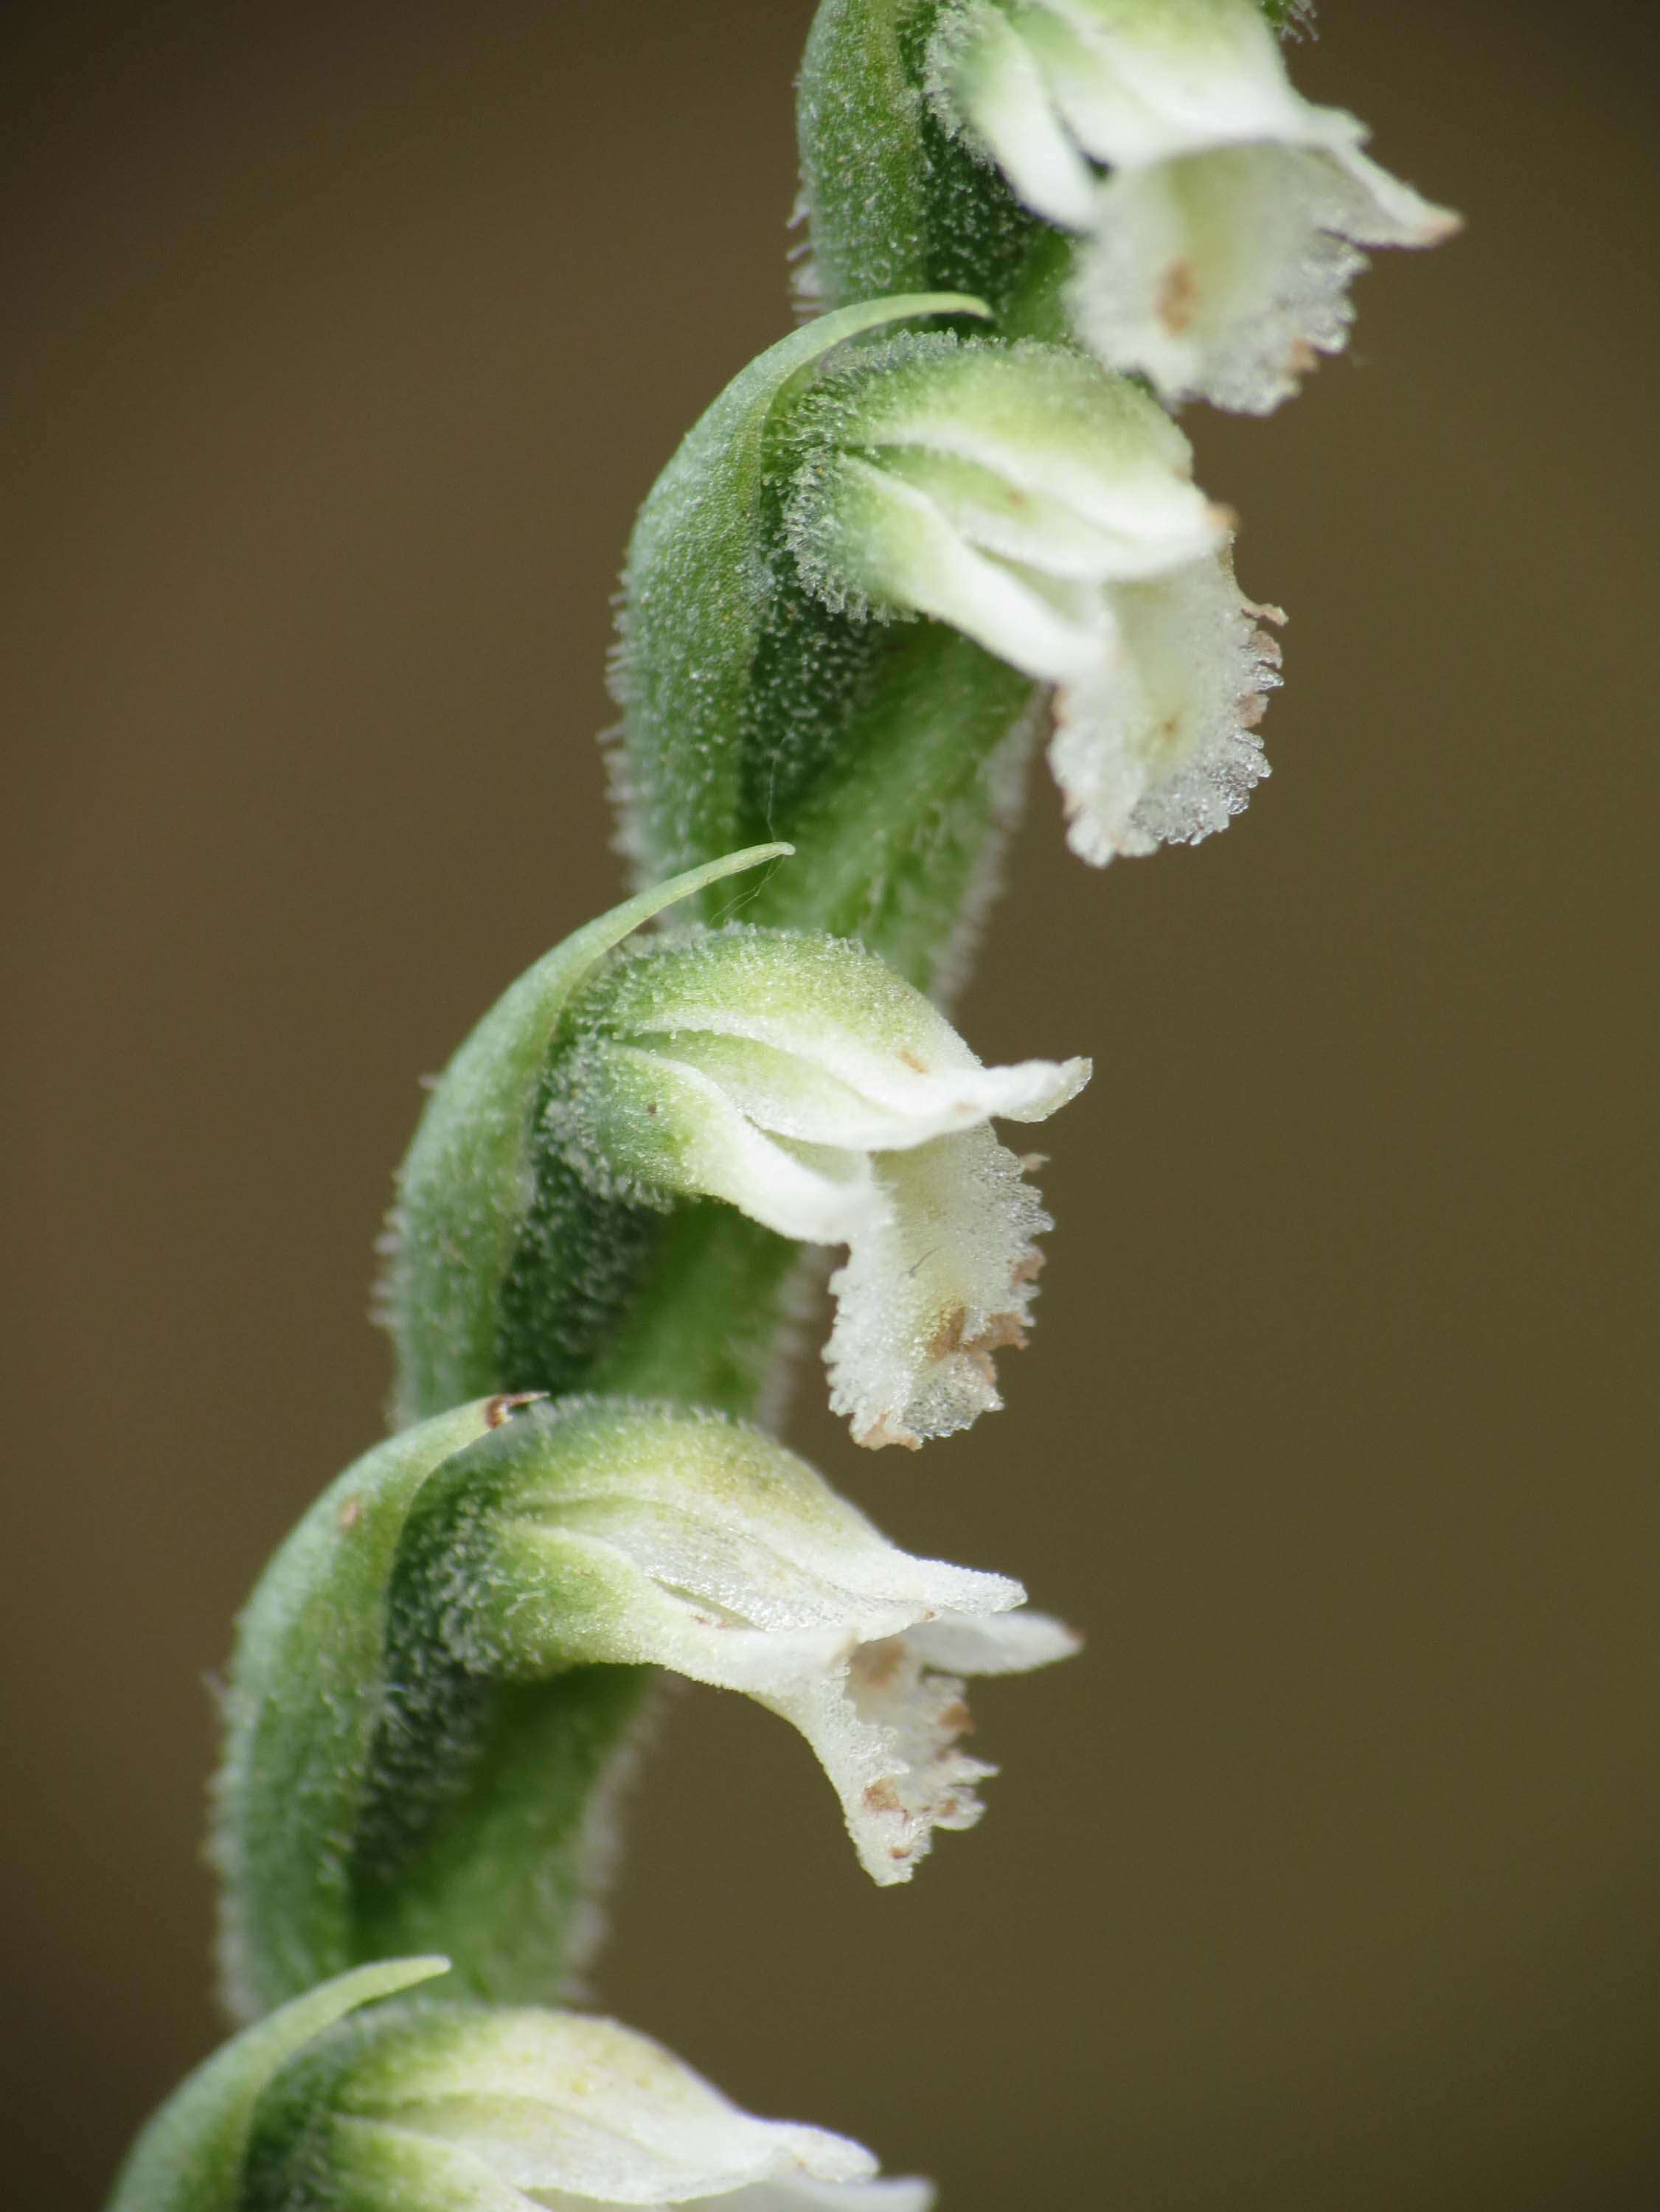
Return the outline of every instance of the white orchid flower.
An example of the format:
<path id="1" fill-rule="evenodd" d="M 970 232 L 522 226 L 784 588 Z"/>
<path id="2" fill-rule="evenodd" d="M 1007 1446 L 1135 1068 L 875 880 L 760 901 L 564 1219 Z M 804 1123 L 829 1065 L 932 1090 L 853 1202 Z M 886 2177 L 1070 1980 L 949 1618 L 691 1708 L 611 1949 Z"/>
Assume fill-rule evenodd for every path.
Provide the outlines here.
<path id="1" fill-rule="evenodd" d="M 815 2127 L 751 2117 L 654 2040 L 608 2020 L 561 2011 L 445 2005 L 367 2015 L 326 2077 L 326 2117 L 314 2117 L 304 2152 L 308 2203 L 358 2212 L 381 2206 L 417 2212 L 581 2212 L 587 2207 L 664 2208 L 692 2203 L 745 2212 L 793 2212 L 809 2206 L 832 2212 L 927 2212 L 933 2191 L 922 2179 L 876 2181 L 877 2160 L 857 2142 Z"/>
<path id="2" fill-rule="evenodd" d="M 831 1282 L 838 1312 L 826 1352 L 834 1406 L 865 1445 L 908 1444 L 958 1431 L 998 1403 L 991 1352 L 1024 1341 L 1040 1258 L 1034 1239 L 1050 1224 L 1017 1158 L 990 1134 L 992 1118 L 1039 1121 L 1077 1094 L 1090 1075 L 1084 1060 L 986 1068 L 929 1001 L 860 946 L 830 938 L 740 929 L 630 948 L 586 993 L 548 1120 L 567 1157 L 597 1187 L 651 1200 L 690 1194 L 721 1198 L 782 1236 L 849 1249 Z"/>
<path id="3" fill-rule="evenodd" d="M 1255 727 L 1277 677 L 1278 651 L 1255 618 L 1284 619 L 1247 601 L 1232 579 L 1230 518 L 1194 487 L 1188 440 L 1146 392 L 1069 351 L 1051 346 L 963 347 L 933 337 L 885 348 L 876 368 L 856 363 L 805 416 L 805 453 L 786 525 L 804 576 L 828 601 L 947 621 L 1033 678 L 1056 686 L 1050 764 L 1067 802 L 1073 848 L 1095 864 L 1170 842 L 1194 842 L 1225 825 L 1268 770 Z"/>
<path id="4" fill-rule="evenodd" d="M 1289 395 L 1319 354 L 1341 350 L 1353 318 L 1347 292 L 1370 246 L 1431 246 L 1456 231 L 1459 221 L 1383 170 L 1361 150 L 1368 133 L 1353 115 L 1304 100 L 1290 84 L 1276 37 L 1255 0 L 947 0 L 930 51 L 930 84 L 941 118 L 991 158 L 1028 206 L 1082 239 L 1067 302 L 1079 335 L 1107 366 L 1145 374 L 1169 403 L 1201 396 L 1226 409 L 1267 413 Z"/>
<path id="5" fill-rule="evenodd" d="M 1020 1611 L 1026 1594 L 1016 1581 L 903 1553 L 805 1464 L 758 1430 L 719 1417 L 600 1399 L 532 1407 L 491 1441 L 496 1460 L 514 1470 L 478 1533 L 479 1556 L 454 1570 L 454 1587 L 471 1590 L 452 1632 L 467 1663 L 486 1667 L 648 1663 L 751 1696 L 800 1730 L 831 1778 L 862 1865 L 879 1885 L 909 1881 L 937 1828 L 966 1829 L 982 1816 L 975 1785 L 995 1771 L 957 1748 L 970 1724 L 962 1676 L 1025 1671 L 1069 1655 L 1077 1640 L 1055 1620 Z"/>

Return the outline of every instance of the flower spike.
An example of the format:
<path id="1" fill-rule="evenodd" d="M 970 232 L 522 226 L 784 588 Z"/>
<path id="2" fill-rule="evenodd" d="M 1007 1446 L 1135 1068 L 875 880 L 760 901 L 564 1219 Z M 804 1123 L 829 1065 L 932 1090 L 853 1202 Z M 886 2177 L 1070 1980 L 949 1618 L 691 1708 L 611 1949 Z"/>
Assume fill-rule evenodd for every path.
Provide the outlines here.
<path id="1" fill-rule="evenodd" d="M 995 1352 L 1025 1342 L 1048 1214 L 993 1124 L 1046 1120 L 1089 1081 L 1084 1059 L 985 1066 L 945 1018 L 992 896 L 1032 751 L 1046 738 L 1073 850 L 1093 865 L 1221 830 L 1268 771 L 1256 731 L 1280 656 L 1232 574 L 1233 516 L 1203 495 L 1170 407 L 1192 398 L 1265 413 L 1348 335 L 1350 282 L 1373 245 L 1427 246 L 1457 224 L 1367 157 L 1362 125 L 1292 91 L 1276 42 L 1311 0 L 818 0 L 799 80 L 804 322 L 725 385 L 662 471 L 630 533 L 611 664 L 613 788 L 636 894 L 559 944 L 502 995 L 435 1081 L 398 1179 L 380 1302 L 397 1351 L 392 1436 L 345 1469 L 280 1547 L 239 1621 L 212 1821 L 224 2001 L 246 2026 L 160 2110 L 119 2176 L 109 2212 L 929 2212 L 933 2194 L 840 2135 L 745 2113 L 660 2046 L 610 2021 L 541 2008 L 583 1995 L 642 1721 L 660 1672 L 739 1692 L 794 1727 L 825 1770 L 861 1868 L 880 1886 L 908 1882 L 939 1832 L 973 1826 L 992 1766 L 967 1754 L 969 1678 L 1043 1668 L 1078 1645 L 1012 1579 L 903 1552 L 749 1417 L 776 1409 L 803 1246 L 835 1250 L 829 1399 L 860 1445 L 921 1447 L 999 1406 Z M 489 869 L 449 890 L 488 898 Z"/>

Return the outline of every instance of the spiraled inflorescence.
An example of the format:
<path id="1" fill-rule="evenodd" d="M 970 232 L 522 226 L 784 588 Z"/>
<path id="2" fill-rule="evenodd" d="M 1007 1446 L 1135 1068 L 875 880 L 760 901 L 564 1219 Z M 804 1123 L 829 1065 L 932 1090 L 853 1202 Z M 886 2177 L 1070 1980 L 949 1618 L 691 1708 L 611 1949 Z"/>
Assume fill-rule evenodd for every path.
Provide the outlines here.
<path id="1" fill-rule="evenodd" d="M 548 953 L 489 1011 L 433 1090 L 399 1177 L 380 1297 L 394 1350 L 393 1432 L 338 1477 L 277 1553 L 240 1620 L 214 1814 L 225 1999 L 242 2028 L 155 2116 L 118 2182 L 113 2212 L 455 2212 L 460 2206 L 836 2203 L 922 2212 L 927 2184 L 880 2181 L 861 2147 L 817 2129 L 752 2118 L 642 2036 L 558 2002 L 587 1960 L 635 1726 L 660 1669 L 740 1692 L 794 1725 L 824 1765 L 860 1863 L 879 1883 L 909 1880 L 938 1831 L 972 1826 L 989 1768 L 962 1750 L 967 1677 L 1043 1667 L 1076 1644 L 1008 1578 L 906 1554 L 767 1431 L 801 1275 L 834 1255 L 827 1389 L 857 1444 L 918 1449 L 1000 1406 L 997 1357 L 1025 1343 L 1049 1216 L 994 1124 L 1043 1120 L 1088 1081 L 1082 1059 L 985 1066 L 947 1020 L 1035 749 L 1045 746 L 1077 854 L 1097 866 L 1221 830 L 1268 771 L 1256 725 L 1278 678 L 1277 610 L 1250 602 L 1234 578 L 1234 517 L 1201 492 L 1171 405 L 1192 397 L 1262 412 L 1346 337 L 1362 246 L 1430 243 L 1453 222 L 1369 160 L 1355 119 L 1297 96 L 1280 54 L 1280 0 L 822 0 L 800 76 L 802 325 L 739 374 L 696 422 L 646 501 L 629 544 L 612 681 L 623 715 L 611 764 L 637 894 Z"/>

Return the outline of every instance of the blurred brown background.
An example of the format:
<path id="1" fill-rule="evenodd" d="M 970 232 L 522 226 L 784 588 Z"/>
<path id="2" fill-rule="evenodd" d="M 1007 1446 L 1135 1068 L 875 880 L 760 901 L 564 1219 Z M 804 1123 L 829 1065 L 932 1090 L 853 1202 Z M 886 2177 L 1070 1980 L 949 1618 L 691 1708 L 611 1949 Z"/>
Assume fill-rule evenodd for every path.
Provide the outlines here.
<path id="1" fill-rule="evenodd" d="M 740 1700 L 684 1697 L 648 1771 L 599 1994 L 757 2108 L 841 2125 L 944 2183 L 946 2212 L 1049 2205 L 1141 2212 L 1615 2212 L 1660 2203 L 1657 1519 L 1649 1458 L 1652 923 L 1656 10 L 1614 0 L 1332 0 L 1298 80 L 1367 116 L 1383 160 L 1469 216 L 1468 236 L 1432 258 L 1388 258 L 1362 286 L 1359 343 L 1267 424 L 1193 415 L 1203 482 L 1243 511 L 1245 586 L 1289 607 L 1288 689 L 1268 718 L 1274 779 L 1225 838 L 1098 875 L 1061 860 L 1054 795 L 1040 788 L 963 1027 L 987 1056 L 1093 1050 L 1095 1088 L 1044 1134 L 1056 1231 L 1035 1348 L 1007 1370 L 1009 1411 L 921 1460 L 856 1454 L 803 1389 L 797 1438 L 902 1541 L 1021 1575 L 1091 1639 L 1067 1673 L 981 1693 L 982 1741 L 1006 1765 L 977 1837 L 948 1839 L 909 1893 L 868 1888 L 802 1745 Z M 781 227 L 793 192 L 790 83 L 807 0 L 198 5 L 23 12 L 7 32 L 7 1546 L 9 2182 L 17 2204 L 93 2204 L 137 2119 L 215 2039 L 198 1832 L 214 1735 L 204 1681 L 260 1560 L 319 1486 L 376 1433 L 386 1358 L 363 1317 L 369 1249 L 417 1090 L 499 986 L 616 894 L 596 753 L 609 592 L 631 510 L 696 410 L 787 322 Z"/>

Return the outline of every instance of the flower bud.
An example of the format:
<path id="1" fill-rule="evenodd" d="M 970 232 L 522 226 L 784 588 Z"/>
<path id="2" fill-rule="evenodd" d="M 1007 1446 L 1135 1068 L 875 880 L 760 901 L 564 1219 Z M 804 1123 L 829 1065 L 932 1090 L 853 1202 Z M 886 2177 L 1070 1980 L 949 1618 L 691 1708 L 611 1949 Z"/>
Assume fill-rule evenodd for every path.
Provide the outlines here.
<path id="1" fill-rule="evenodd" d="M 117 2184 L 108 2212 L 450 2212 L 628 2205 L 660 2208 L 688 2203 L 844 2207 L 847 2212 L 927 2212 L 933 2192 L 921 2179 L 876 2181 L 877 2160 L 856 2142 L 815 2127 L 757 2118 L 740 2110 L 657 2043 L 606 2019 L 540 2008 L 386 2000 L 448 1969 L 440 1957 L 386 1960 L 326 1981 L 241 2032 L 192 2074 L 143 2130 Z"/>
<path id="2" fill-rule="evenodd" d="M 1364 155 L 1365 128 L 1350 114 L 1304 101 L 1291 87 L 1274 33 L 1255 0 L 946 0 L 933 37 L 927 70 L 936 113 L 1000 170 L 1028 207 L 1082 240 L 1067 300 L 1078 335 L 1108 366 L 1144 373 L 1168 402 L 1201 395 L 1225 408 L 1266 413 L 1290 394 L 1319 353 L 1341 350 L 1353 317 L 1347 292 L 1369 246 L 1429 246 L 1450 234 L 1458 224 Z"/>
<path id="3" fill-rule="evenodd" d="M 784 1237 L 848 1247 L 848 1262 L 831 1278 L 838 1313 L 826 1352 L 833 1408 L 850 1419 L 857 1442 L 910 1445 L 961 1429 L 999 1402 L 990 1359 L 998 1346 L 1024 1343 L 1039 1261 L 1034 1237 L 1049 1224 L 1016 1158 L 989 1134 L 991 1118 L 1039 1121 L 1078 1093 L 1090 1073 L 1083 1060 L 985 1068 L 933 1005 L 871 955 L 848 941 L 768 931 L 732 929 L 637 947 L 596 977 L 573 1009 L 573 1046 L 556 1069 L 546 1125 L 566 1158 L 595 1188 L 663 1204 L 674 1195 L 718 1197 Z"/>
<path id="4" fill-rule="evenodd" d="M 283 2075 L 263 2102 L 247 2159 L 246 2212 L 486 2212 L 628 2205 L 660 2209 L 690 2203 L 738 2208 L 842 2207 L 855 2212 L 927 2212 L 933 2192 L 923 2180 L 874 2181 L 878 2161 L 856 2142 L 818 2128 L 751 2116 L 652 2039 L 604 2018 L 537 2008 L 499 2009 L 437 2003 L 384 2007 L 329 2034 Z"/>
<path id="5" fill-rule="evenodd" d="M 1277 677 L 1278 650 L 1254 624 L 1260 614 L 1234 584 L 1228 550 L 1230 518 L 1194 488 L 1187 440 L 1140 388 L 1056 346 L 966 344 L 939 337 L 901 339 L 828 376 L 797 415 L 801 453 L 786 526 L 804 578 L 831 605 L 852 604 L 881 615 L 923 613 L 950 623 L 1055 690 L 1050 763 L 1067 803 L 1073 849 L 1095 864 L 1170 842 L 1193 842 L 1225 824 L 1268 769 L 1254 729 Z"/>

